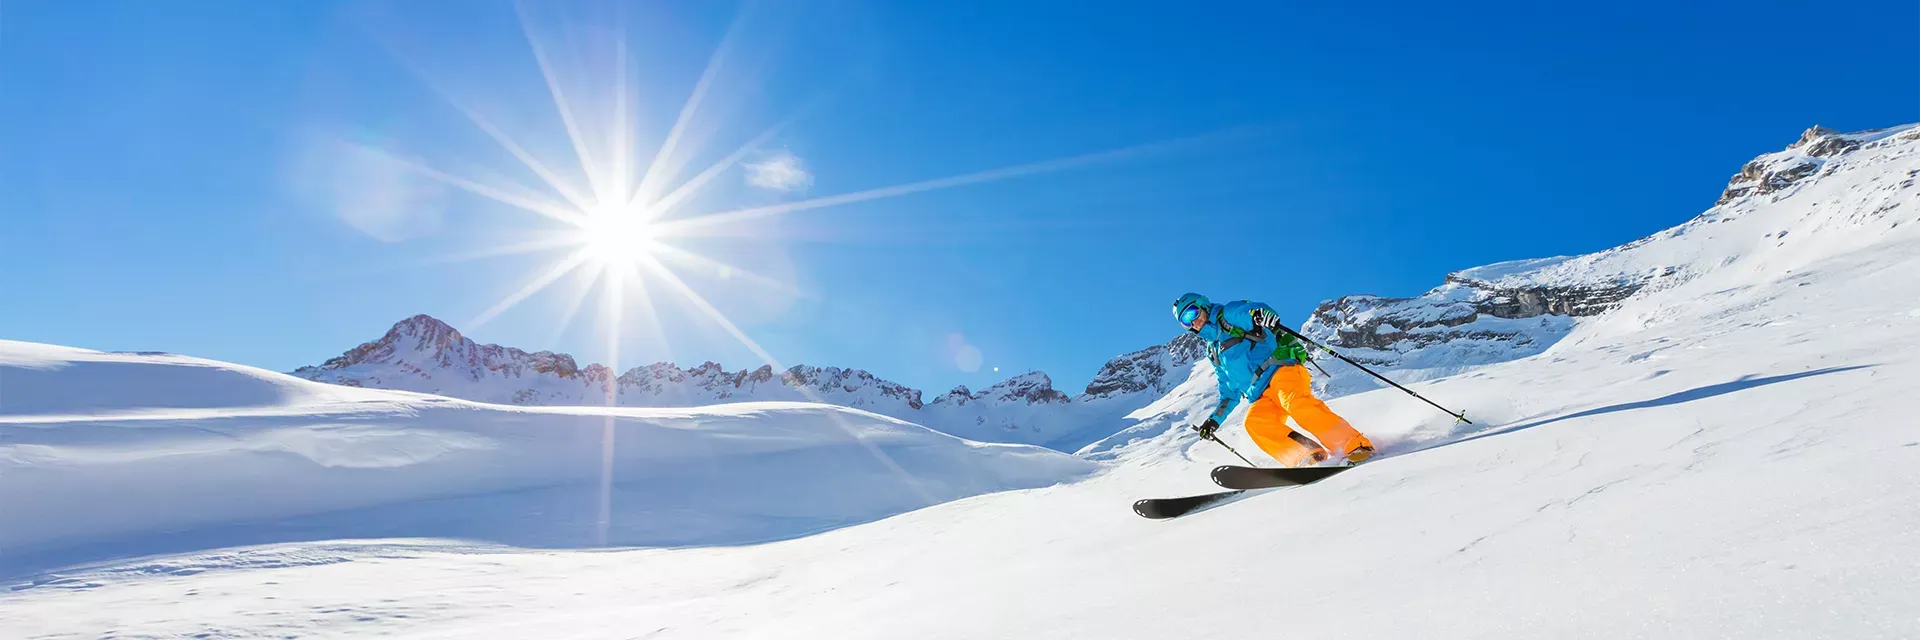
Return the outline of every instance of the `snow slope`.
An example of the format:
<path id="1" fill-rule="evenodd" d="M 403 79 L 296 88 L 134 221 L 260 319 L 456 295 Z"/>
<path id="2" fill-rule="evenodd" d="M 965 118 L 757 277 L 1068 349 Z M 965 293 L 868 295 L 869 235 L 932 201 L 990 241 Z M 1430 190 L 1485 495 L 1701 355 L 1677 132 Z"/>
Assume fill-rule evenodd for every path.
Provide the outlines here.
<path id="1" fill-rule="evenodd" d="M 871 413 L 819 404 L 743 403 L 700 409 L 517 408 L 436 397 L 318 384 L 271 372 L 181 356 L 106 353 L 0 340 L 0 541 L 0 576 L 92 559 L 292 540 L 430 535 L 536 547 L 737 543 L 799 535 L 984 492 L 1044 485 L 1085 474 L 1090 463 L 1035 447 L 973 443 Z"/>
<path id="2" fill-rule="evenodd" d="M 1706 276 L 1737 280 L 1759 274 L 1778 275 L 1806 261 L 1837 254 L 1895 228 L 1910 217 L 1913 175 L 1900 167 L 1910 160 L 1916 132 L 1909 126 L 1846 134 L 1815 126 L 1784 151 L 1759 156 L 1734 175 L 1716 206 L 1692 220 L 1627 245 L 1586 255 L 1509 261 L 1450 273 L 1443 285 L 1415 298 L 1349 296 L 1323 303 L 1301 327 L 1302 331 L 1402 381 L 1434 379 L 1471 370 L 1477 366 L 1537 355 L 1573 333 L 1577 324 L 1609 312 L 1638 292 L 1668 288 Z M 1329 362 L 1335 378 L 1325 385 L 1327 394 L 1342 395 L 1381 386 L 1375 379 L 1342 364 Z M 1825 240 L 1807 242 L 1816 233 Z"/>
<path id="3" fill-rule="evenodd" d="M 0 637 L 202 637 L 607 638 L 816 637 L 848 638 L 1581 637 L 1903 638 L 1920 636 L 1920 554 L 1912 549 L 1920 514 L 1920 334 L 1920 157 L 1910 128 L 1862 143 L 1781 189 L 1738 194 L 1695 220 L 1611 254 L 1555 263 L 1569 274 L 1668 260 L 1678 276 L 1582 320 L 1538 354 L 1415 385 L 1423 393 L 1469 411 L 1481 424 L 1462 425 L 1389 389 L 1358 393 L 1331 403 L 1393 455 L 1310 488 L 1270 490 L 1178 521 L 1137 519 L 1125 506 L 1137 497 L 1208 491 L 1204 470 L 1231 458 L 1179 429 L 1182 417 L 1212 402 L 1205 364 L 1133 416 L 1140 424 L 1087 449 L 1107 470 L 1080 482 L 968 498 L 811 536 L 743 547 L 533 552 L 432 541 L 336 541 L 223 549 L 57 572 L 18 582 L 0 598 Z M 1252 447 L 1231 422 L 1226 430 L 1243 453 Z"/>

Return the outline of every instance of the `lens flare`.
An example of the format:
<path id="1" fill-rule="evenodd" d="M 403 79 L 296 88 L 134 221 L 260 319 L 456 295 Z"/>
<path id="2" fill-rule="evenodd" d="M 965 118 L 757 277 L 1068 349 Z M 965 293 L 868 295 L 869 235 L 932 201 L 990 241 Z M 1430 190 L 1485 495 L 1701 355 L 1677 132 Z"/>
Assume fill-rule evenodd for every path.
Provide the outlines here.
<path id="1" fill-rule="evenodd" d="M 419 65 L 396 52 L 402 64 L 519 165 L 515 172 L 539 180 L 531 186 L 506 178 L 464 176 L 381 149 L 366 148 L 415 173 L 532 215 L 551 227 L 503 245 L 484 247 L 439 261 L 449 262 L 547 252 L 560 254 L 533 271 L 519 287 L 463 325 L 471 331 L 561 282 L 573 283 L 558 312 L 558 336 L 578 317 L 597 317 L 605 351 L 598 359 L 617 371 L 628 310 L 639 312 L 633 327 L 668 345 L 660 331 L 660 303 L 650 292 L 662 289 L 709 324 L 719 327 L 766 363 L 783 369 L 777 360 L 668 265 L 711 276 L 724 287 L 758 287 L 789 294 L 797 287 L 675 245 L 721 234 L 721 228 L 743 222 L 759 228 L 767 218 L 796 212 L 1032 176 L 1136 158 L 1222 137 L 1222 133 L 1096 152 L 771 205 L 692 211 L 697 195 L 710 195 L 720 176 L 734 169 L 808 112 L 817 112 L 818 99 L 804 105 L 684 180 L 681 168 L 705 152 L 706 132 L 724 129 L 716 123 L 693 124 L 721 97 L 714 92 L 728 61 L 756 39 L 741 36 L 744 15 L 736 19 L 714 52 L 659 146 L 648 153 L 639 148 L 635 121 L 639 94 L 630 82 L 628 41 L 623 27 L 594 24 L 595 33 L 612 32 L 614 44 L 581 68 L 568 68 L 561 54 L 586 50 L 588 42 L 544 43 L 526 4 L 516 4 L 520 29 L 564 133 L 577 173 L 532 151 L 553 145 L 526 145 L 477 109 L 476 102 L 459 100 Z M 611 521 L 615 436 L 620 418 L 609 414 L 604 423 L 599 535 L 604 544 Z M 847 424 L 839 426 L 863 445 L 904 483 L 932 501 L 911 475 Z M 619 405 L 617 384 L 606 380 L 605 404 Z M 977 369 L 982 359 L 975 348 L 963 355 L 965 368 Z M 580 307 L 597 297 L 601 313 L 582 315 Z M 568 24 L 556 31 L 573 36 L 585 31 Z M 595 100 L 594 90 L 613 92 L 608 100 Z M 798 388 L 809 400 L 822 401 L 809 390 Z"/>

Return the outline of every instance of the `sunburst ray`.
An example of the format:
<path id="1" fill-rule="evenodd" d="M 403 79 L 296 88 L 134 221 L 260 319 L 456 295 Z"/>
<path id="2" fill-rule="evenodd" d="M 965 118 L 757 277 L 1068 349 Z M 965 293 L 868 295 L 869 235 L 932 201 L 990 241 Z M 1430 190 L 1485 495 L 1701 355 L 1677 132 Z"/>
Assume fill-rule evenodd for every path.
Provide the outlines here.
<path id="1" fill-rule="evenodd" d="M 698 293 L 659 262 L 649 256 L 642 259 L 641 263 L 712 321 L 716 323 L 764 362 L 777 370 L 783 371 L 787 368 Z M 938 502 L 915 478 L 880 448 L 851 427 L 839 412 L 827 412 L 827 416 L 850 438 L 863 447 L 878 461 L 929 504 Z M 793 387 L 811 402 L 827 404 L 825 400 L 803 385 Z"/>
<path id="2" fill-rule="evenodd" d="M 554 333 L 550 336 L 548 343 L 558 342 L 571 328 L 574 320 L 603 276 L 604 269 L 574 269 L 572 272 L 579 281 L 577 286 L 561 307 L 561 314 L 556 323 Z"/>
<path id="3" fill-rule="evenodd" d="M 577 250 L 565 258 L 555 262 L 547 269 L 539 274 L 525 285 L 468 322 L 467 326 L 477 328 L 536 293 L 587 261 L 591 254 L 584 250 Z"/>
<path id="4" fill-rule="evenodd" d="M 429 257 L 410 263 L 409 267 L 423 267 L 456 264 L 498 258 L 552 251 L 577 247 L 579 243 L 577 239 L 557 234 L 549 238 L 519 242 Z"/>
<path id="5" fill-rule="evenodd" d="M 412 171 L 435 180 L 513 207 L 537 214 L 568 224 L 578 225 L 583 218 L 562 205 L 508 192 L 507 187 L 529 192 L 524 186 L 502 179 L 505 188 L 490 185 L 451 174 L 410 159 L 404 158 L 380 148 L 355 144 L 357 148 Z"/>
<path id="6" fill-rule="evenodd" d="M 542 75 L 578 159 L 598 202 L 607 202 L 605 187 L 600 181 L 598 167 L 582 133 L 573 108 L 563 88 L 546 51 L 535 33 L 523 2 L 515 2 L 515 9 L 524 35 Z"/>
<path id="7" fill-rule="evenodd" d="M 851 193 L 717 213 L 660 223 L 657 233 L 662 236 L 685 236 L 704 228 L 800 211 L 848 204 L 1060 171 L 1144 156 L 1215 138 L 1221 134 L 1207 134 L 1202 136 L 1139 145 L 922 181 L 860 191 Z"/>
<path id="8" fill-rule="evenodd" d="M 727 173 L 813 107 L 801 108 L 682 182 L 680 172 L 717 149 L 703 149 L 733 114 L 716 96 L 732 86 L 742 58 L 754 63 L 744 31 L 746 9 L 735 16 L 649 159 L 637 148 L 640 93 L 632 71 L 624 11 L 612 21 L 612 46 L 594 46 L 588 59 L 571 47 L 579 37 L 563 12 L 559 24 L 536 24 L 535 10 L 523 0 L 514 3 L 515 16 L 579 167 L 578 176 L 564 162 L 546 163 L 496 122 L 434 83 L 409 62 L 409 68 L 538 181 L 512 168 L 507 176 L 469 166 L 453 173 L 373 147 L 361 147 L 427 178 L 558 223 L 553 237 L 516 237 L 513 242 L 438 259 L 442 263 L 551 251 L 566 252 L 534 269 L 526 281 L 464 325 L 476 329 L 571 276 L 571 289 L 559 294 L 556 340 L 583 314 L 600 324 L 592 340 L 613 376 L 601 391 L 605 406 L 619 405 L 623 342 L 650 330 L 655 347 L 672 351 L 659 318 L 691 306 L 695 321 L 717 326 L 767 365 L 785 370 L 781 362 L 682 277 L 695 272 L 715 273 L 727 280 L 772 288 L 783 294 L 802 295 L 797 287 L 672 243 L 677 239 L 740 233 L 745 225 L 722 227 L 797 212 L 1051 173 L 1141 157 L 1220 137 L 1223 133 L 1118 148 L 829 196 L 680 217 Z M 614 518 L 612 496 L 621 411 L 609 410 L 603 415 L 598 540 L 606 544 Z M 931 503 L 927 489 L 874 442 L 849 424 L 845 413 L 829 411 L 826 416 L 894 475 Z M 795 387 L 808 401 L 825 402 L 813 389 Z M 598 314 L 585 311 L 600 293 Z M 565 159 L 565 152 L 547 153 L 548 160 Z M 591 45 L 606 45 L 596 29 Z M 543 44 L 542 30 L 554 37 Z"/>
<path id="9" fill-rule="evenodd" d="M 675 121 L 647 169 L 630 202 L 635 203 L 647 203 L 653 201 L 655 192 L 661 188 L 662 183 L 678 172 L 679 164 L 673 160 L 673 156 L 687 127 L 694 117 L 725 60 L 735 45 L 743 18 L 736 17 L 712 55 L 686 102 L 682 106 Z"/>
<path id="10" fill-rule="evenodd" d="M 389 48 L 389 53 L 434 93 L 532 172 L 576 209 L 587 210 L 592 206 L 587 199 L 565 179 L 529 152 L 521 145 L 464 101 L 456 98 L 452 92 L 435 80 L 419 63 L 395 49 Z"/>
<path id="11" fill-rule="evenodd" d="M 656 242 L 650 251 L 657 257 L 672 259 L 726 279 L 741 278 L 763 285 L 783 294 L 792 295 L 799 295 L 800 291 L 785 282 L 672 245 Z"/>
<path id="12" fill-rule="evenodd" d="M 710 166 L 657 201 L 642 206 L 639 193 L 630 206 L 650 218 L 656 219 L 668 215 L 680 202 L 699 192 L 704 185 L 736 164 L 773 137 L 793 119 L 790 118 L 769 128 L 722 159 Z"/>

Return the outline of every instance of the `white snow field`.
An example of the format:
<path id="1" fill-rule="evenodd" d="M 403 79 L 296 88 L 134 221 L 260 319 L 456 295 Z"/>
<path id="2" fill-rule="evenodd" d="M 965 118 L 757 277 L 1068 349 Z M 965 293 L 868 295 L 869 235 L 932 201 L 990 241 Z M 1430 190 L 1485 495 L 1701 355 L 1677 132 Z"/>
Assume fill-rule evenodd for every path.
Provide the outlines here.
<path id="1" fill-rule="evenodd" d="M 869 520 L 977 493 L 1051 484 L 1092 472 L 1094 463 L 1038 447 L 974 443 L 857 409 L 803 403 L 741 403 L 696 409 L 523 408 L 480 404 L 425 395 L 331 386 L 257 369 L 179 356 L 106 353 L 0 340 L 0 575 L 18 575 L 76 562 L 274 542 L 393 536 L 431 536 L 525 547 L 734 544 L 790 537 Z"/>
<path id="2" fill-rule="evenodd" d="M 1213 404 L 1212 376 L 1203 361 L 1166 397 L 1131 416 L 1137 425 L 1082 451 L 1100 470 L 1073 482 L 1085 470 L 1049 451 L 964 443 L 866 414 L 799 405 L 613 411 L 642 438 L 680 436 L 673 449 L 775 446 L 759 429 L 796 429 L 813 443 L 842 431 L 787 426 L 807 415 L 861 417 L 909 472 L 921 447 L 955 463 L 914 477 L 962 475 L 959 459 L 996 470 L 935 498 L 979 494 L 851 526 L 764 543 L 592 549 L 454 540 L 405 522 L 406 510 L 364 512 L 348 527 L 407 535 L 232 546 L 19 574 L 0 595 L 0 638 L 1192 638 L 1291 637 L 1310 638 L 1920 638 L 1920 262 L 1920 134 L 1900 128 L 1879 134 L 1781 188 L 1743 194 L 1684 224 L 1618 251 L 1553 263 L 1564 270 L 1671 259 L 1681 275 L 1588 319 L 1540 354 L 1416 384 L 1419 391 L 1477 419 L 1465 426 L 1389 388 L 1343 397 L 1332 403 L 1390 455 L 1311 487 L 1268 490 L 1176 520 L 1146 521 L 1128 510 L 1133 499 L 1213 491 L 1205 470 L 1232 458 L 1180 428 Z M 598 410 L 523 409 L 293 384 L 300 394 L 340 394 L 324 401 L 253 399 L 251 409 L 175 407 L 160 419 L 47 417 L 49 408 L 0 416 L 0 517 L 7 546 L 162 527 L 150 497 L 182 484 L 204 505 L 175 501 L 205 521 L 268 508 L 268 495 L 312 504 L 370 491 L 397 505 L 407 487 L 487 469 L 497 479 L 520 469 L 573 469 L 589 480 L 597 468 Z M 355 486 L 353 468 L 318 465 L 334 445 L 291 445 L 340 425 L 380 428 L 397 420 L 408 433 L 442 430 L 492 442 L 487 464 L 438 473 L 393 471 Z M 728 494 L 756 505 L 854 501 L 870 492 L 905 496 L 886 472 L 866 473 L 835 497 L 798 472 Z M 469 443 L 452 437 L 357 449 L 352 460 L 432 461 Z M 856 447 L 819 445 L 838 454 L 808 471 L 829 478 L 873 466 Z M 206 459 L 176 440 L 192 428 L 220 431 L 195 444 L 234 453 Z M 78 360 L 14 343 L 7 376 L 25 359 Z M 182 458 L 144 474 L 124 464 L 164 457 Z M 1226 427 L 1238 449 L 1253 454 L 1235 419 Z M 702 420 L 735 426 L 704 438 Z M 347 420 L 358 403 L 379 419 Z M 282 433 L 275 441 L 234 437 L 240 433 Z M 118 476 L 83 482 L 97 469 L 118 469 Z"/>

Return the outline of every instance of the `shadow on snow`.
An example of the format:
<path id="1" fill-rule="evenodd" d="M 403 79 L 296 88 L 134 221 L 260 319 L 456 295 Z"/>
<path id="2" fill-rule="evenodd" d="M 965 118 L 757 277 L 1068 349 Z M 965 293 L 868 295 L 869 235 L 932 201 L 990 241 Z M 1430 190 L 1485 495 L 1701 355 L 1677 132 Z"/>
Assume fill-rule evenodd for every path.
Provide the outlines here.
<path id="1" fill-rule="evenodd" d="M 1478 433 L 1467 437 L 1415 450 L 1429 450 L 1517 432 L 1563 421 L 1625 411 L 1674 405 L 1710 398 L 1753 388 L 1817 376 L 1869 368 L 1875 365 L 1855 365 L 1840 367 L 1832 367 L 1789 374 L 1763 377 L 1744 376 L 1732 381 L 1693 388 L 1652 399 L 1605 406 Z"/>

